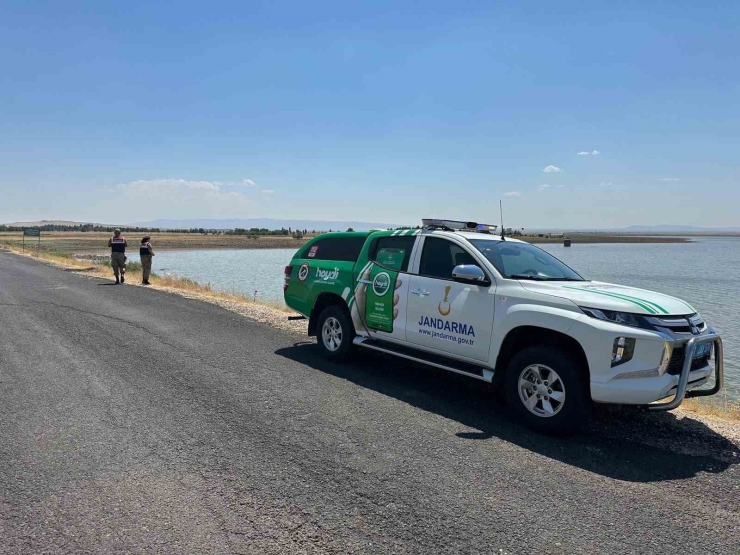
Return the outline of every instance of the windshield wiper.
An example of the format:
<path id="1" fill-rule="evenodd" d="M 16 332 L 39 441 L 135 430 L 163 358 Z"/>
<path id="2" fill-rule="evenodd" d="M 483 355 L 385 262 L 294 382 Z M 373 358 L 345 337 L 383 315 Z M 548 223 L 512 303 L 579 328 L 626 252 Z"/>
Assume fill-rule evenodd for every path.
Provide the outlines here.
<path id="1" fill-rule="evenodd" d="M 523 280 L 522 279 L 528 280 L 543 281 L 547 279 L 537 275 L 525 274 L 514 274 L 509 276 L 510 280 L 511 279 Z"/>
<path id="2" fill-rule="evenodd" d="M 551 278 L 542 278 L 548 281 L 578 281 L 576 282 L 584 281 L 588 281 L 586 280 L 581 278 L 563 277 L 558 278 L 555 277 Z"/>

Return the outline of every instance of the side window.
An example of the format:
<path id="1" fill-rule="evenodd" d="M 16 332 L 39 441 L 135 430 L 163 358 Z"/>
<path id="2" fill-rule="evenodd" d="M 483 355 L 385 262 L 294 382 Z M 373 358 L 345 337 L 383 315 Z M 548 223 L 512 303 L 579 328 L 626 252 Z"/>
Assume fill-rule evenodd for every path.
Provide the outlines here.
<path id="1" fill-rule="evenodd" d="M 432 237 L 426 237 L 424 243 L 419 270 L 419 274 L 423 276 L 445 279 L 452 279 L 452 272 L 457 265 L 468 264 L 478 265 L 477 261 L 466 251 L 455 243 L 444 239 Z"/>
<path id="2" fill-rule="evenodd" d="M 413 236 L 388 236 L 375 239 L 371 245 L 369 255 L 370 259 L 382 266 L 394 270 L 404 272 L 408 270 L 411 255 L 416 238 Z"/>
<path id="3" fill-rule="evenodd" d="M 317 260 L 347 261 L 354 262 L 357 260 L 366 240 L 365 236 L 359 236 L 355 237 L 337 237 L 321 239 L 314 243 L 304 251 L 302 257 Z"/>

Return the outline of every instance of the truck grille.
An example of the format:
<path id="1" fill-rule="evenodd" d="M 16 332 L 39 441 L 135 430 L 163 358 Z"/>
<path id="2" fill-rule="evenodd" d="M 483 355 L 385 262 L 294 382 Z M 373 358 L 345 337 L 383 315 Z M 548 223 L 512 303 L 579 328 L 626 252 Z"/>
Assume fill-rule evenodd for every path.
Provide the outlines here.
<path id="1" fill-rule="evenodd" d="M 680 375 L 682 370 L 686 350 L 685 346 L 675 347 L 666 372 L 671 375 Z M 710 353 L 702 357 L 693 359 L 691 365 L 691 371 L 695 371 L 708 365 L 710 360 Z"/>
<path id="2" fill-rule="evenodd" d="M 657 327 L 666 329 L 678 334 L 700 334 L 706 331 L 706 324 L 698 314 L 695 313 L 687 316 L 675 316 L 653 317 L 646 318 L 650 323 Z"/>

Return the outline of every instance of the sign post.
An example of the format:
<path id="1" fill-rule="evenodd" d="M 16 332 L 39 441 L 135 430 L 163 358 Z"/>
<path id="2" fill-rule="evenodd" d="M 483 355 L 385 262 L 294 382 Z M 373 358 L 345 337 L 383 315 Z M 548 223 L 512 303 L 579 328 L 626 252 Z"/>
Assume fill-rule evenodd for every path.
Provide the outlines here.
<path id="1" fill-rule="evenodd" d="M 27 228 L 23 230 L 23 252 L 25 252 L 25 236 L 34 237 L 38 237 L 37 248 L 37 256 L 39 256 L 40 250 L 40 246 L 41 230 L 36 228 Z"/>

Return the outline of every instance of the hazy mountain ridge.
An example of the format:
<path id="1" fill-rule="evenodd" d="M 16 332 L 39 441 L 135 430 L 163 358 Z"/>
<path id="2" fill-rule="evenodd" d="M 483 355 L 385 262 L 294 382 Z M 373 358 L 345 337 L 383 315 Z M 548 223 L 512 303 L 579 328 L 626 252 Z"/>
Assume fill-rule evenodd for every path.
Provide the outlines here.
<path id="1" fill-rule="evenodd" d="M 709 227 L 682 225 L 671 225 L 663 224 L 650 226 L 642 225 L 636 225 L 630 226 L 620 229 L 620 231 L 633 232 L 713 232 L 721 231 L 732 232 L 740 231 L 740 227 Z"/>
<path id="2" fill-rule="evenodd" d="M 354 221 L 323 221 L 288 219 L 256 218 L 240 219 L 160 219 L 147 222 L 136 222 L 129 225 L 139 227 L 152 227 L 178 229 L 205 228 L 203 229 L 265 228 L 270 230 L 283 228 L 315 230 L 325 231 L 330 229 L 344 231 L 351 227 L 355 230 L 364 231 L 371 229 L 383 229 L 400 226 L 395 224 Z"/>
<path id="3" fill-rule="evenodd" d="M 75 226 L 86 225 L 91 225 L 103 227 L 111 227 L 119 224 L 106 224 L 83 221 L 61 220 L 41 220 L 37 221 L 29 221 L 6 223 L 0 224 L 10 227 L 42 227 L 48 225 Z"/>

